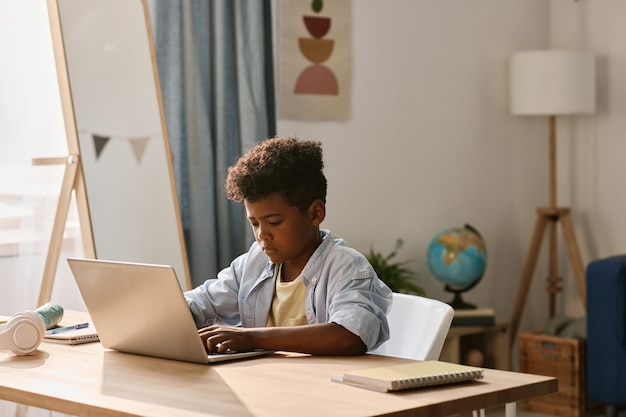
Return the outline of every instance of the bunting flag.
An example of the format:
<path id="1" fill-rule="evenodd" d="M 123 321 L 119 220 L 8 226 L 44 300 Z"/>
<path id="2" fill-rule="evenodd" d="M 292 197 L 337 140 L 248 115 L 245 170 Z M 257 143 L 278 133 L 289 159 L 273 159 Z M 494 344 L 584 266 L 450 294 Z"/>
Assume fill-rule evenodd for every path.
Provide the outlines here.
<path id="1" fill-rule="evenodd" d="M 98 159 L 104 148 L 109 141 L 111 137 L 94 134 L 92 136 L 93 138 L 96 155 L 96 159 Z"/>
<path id="2" fill-rule="evenodd" d="M 150 140 L 157 135 L 151 135 L 131 137 L 110 135 L 100 134 L 84 130 L 80 132 L 88 135 L 92 138 L 95 151 L 96 161 L 100 158 L 106 146 L 113 140 L 121 140 L 127 142 L 137 162 L 140 164 L 145 153 Z"/>
<path id="3" fill-rule="evenodd" d="M 137 138 L 130 138 L 128 139 L 138 163 L 140 163 L 144 153 L 150 137 L 139 137 Z"/>

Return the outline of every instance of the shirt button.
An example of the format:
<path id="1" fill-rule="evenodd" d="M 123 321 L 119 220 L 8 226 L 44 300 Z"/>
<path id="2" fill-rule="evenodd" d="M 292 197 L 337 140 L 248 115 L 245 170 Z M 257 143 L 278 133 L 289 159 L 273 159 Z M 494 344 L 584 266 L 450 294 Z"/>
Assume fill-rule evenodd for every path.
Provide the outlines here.
<path id="1" fill-rule="evenodd" d="M 312 283 L 316 283 L 317 281 L 317 277 L 312 277 L 311 281 Z"/>

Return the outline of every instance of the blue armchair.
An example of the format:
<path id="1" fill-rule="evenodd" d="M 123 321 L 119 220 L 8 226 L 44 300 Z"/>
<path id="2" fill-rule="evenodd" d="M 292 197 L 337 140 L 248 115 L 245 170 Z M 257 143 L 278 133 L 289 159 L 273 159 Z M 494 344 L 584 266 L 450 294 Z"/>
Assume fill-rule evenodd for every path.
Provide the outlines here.
<path id="1" fill-rule="evenodd" d="M 589 400 L 607 404 L 606 413 L 607 417 L 616 417 L 620 408 L 626 406 L 626 254 L 593 261 L 588 265 L 586 273 L 587 304 L 587 395 Z"/>

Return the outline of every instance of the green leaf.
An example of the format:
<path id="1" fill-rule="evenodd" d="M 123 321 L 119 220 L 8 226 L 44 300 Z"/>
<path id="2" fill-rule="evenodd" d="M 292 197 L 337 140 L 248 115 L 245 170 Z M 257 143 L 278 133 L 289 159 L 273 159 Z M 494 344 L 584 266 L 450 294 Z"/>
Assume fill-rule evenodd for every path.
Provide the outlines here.
<path id="1" fill-rule="evenodd" d="M 386 255 L 375 251 L 372 246 L 366 257 L 376 272 L 379 278 L 389 286 L 392 291 L 397 292 L 425 296 L 425 292 L 419 283 L 419 274 L 408 267 L 409 261 L 393 261 L 404 244 L 403 239 L 397 239 L 395 247 L 393 251 Z"/>

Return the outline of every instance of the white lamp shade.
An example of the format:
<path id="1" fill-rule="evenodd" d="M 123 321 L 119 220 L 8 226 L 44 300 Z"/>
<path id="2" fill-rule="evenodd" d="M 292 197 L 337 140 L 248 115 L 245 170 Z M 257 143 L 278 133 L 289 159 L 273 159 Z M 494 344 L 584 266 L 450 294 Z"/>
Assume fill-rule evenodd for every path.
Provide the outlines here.
<path id="1" fill-rule="evenodd" d="M 596 99 L 595 84 L 595 58 L 593 54 L 581 51 L 551 50 L 534 50 L 515 53 L 510 60 L 511 106 L 511 113 L 517 115 L 549 115 L 590 114 L 595 112 Z"/>

